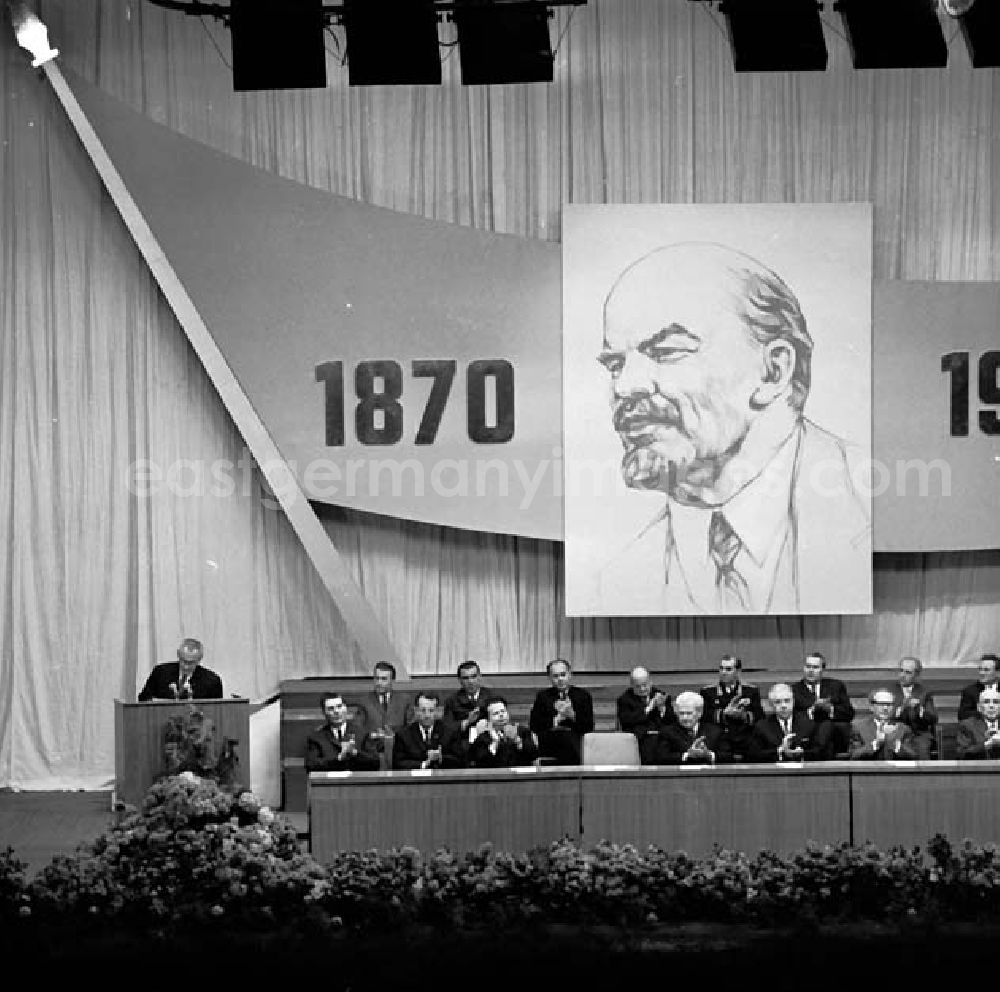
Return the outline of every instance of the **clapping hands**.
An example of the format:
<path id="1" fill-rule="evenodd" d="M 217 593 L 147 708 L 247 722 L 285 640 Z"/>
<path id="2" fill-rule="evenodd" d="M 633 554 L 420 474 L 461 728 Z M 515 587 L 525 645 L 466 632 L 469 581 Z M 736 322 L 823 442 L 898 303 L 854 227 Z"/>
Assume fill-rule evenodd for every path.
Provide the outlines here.
<path id="1" fill-rule="evenodd" d="M 804 750 L 800 743 L 797 747 L 796 744 L 796 735 L 793 731 L 783 736 L 782 742 L 778 749 L 780 755 L 782 753 L 792 760 L 800 757 L 804 754 Z"/>
<path id="2" fill-rule="evenodd" d="M 563 721 L 575 719 L 575 713 L 571 701 L 568 699 L 557 699 L 554 704 L 557 715 L 557 719 Z"/>

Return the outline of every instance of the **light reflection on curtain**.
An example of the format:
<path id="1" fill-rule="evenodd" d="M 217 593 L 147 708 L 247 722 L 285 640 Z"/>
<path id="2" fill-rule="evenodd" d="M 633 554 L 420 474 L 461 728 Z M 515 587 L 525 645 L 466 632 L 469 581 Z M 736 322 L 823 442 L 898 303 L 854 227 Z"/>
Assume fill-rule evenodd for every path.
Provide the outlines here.
<path id="1" fill-rule="evenodd" d="M 972 70 L 957 39 L 948 70 L 853 71 L 844 39 L 828 31 L 832 65 L 826 73 L 736 75 L 718 13 L 688 0 L 591 0 L 585 8 L 558 10 L 553 29 L 560 39 L 553 85 L 462 88 L 453 48 L 440 88 L 350 88 L 332 53 L 327 90 L 234 94 L 223 25 L 131 0 L 42 0 L 38 7 L 65 65 L 160 123 L 275 173 L 367 202 L 490 230 L 557 241 L 563 202 L 874 201 L 877 277 L 952 280 L 999 279 L 995 71 Z M 259 697 L 285 676 L 354 670 L 349 638 L 289 526 L 267 502 L 254 469 L 239 470 L 232 495 L 212 498 L 180 471 L 174 491 L 136 497 L 124 483 L 129 465 L 141 457 L 166 465 L 239 463 L 244 448 L 51 94 L 4 30 L 0 42 L 0 229 L 3 233 L 0 275 L 0 530 L 9 552 L 0 568 L 0 784 L 95 784 L 111 773 L 111 698 L 131 695 L 153 661 L 170 656 L 181 634 L 201 635 L 229 690 Z M 933 663 L 959 663 L 1000 642 L 998 554 L 880 556 L 876 562 L 876 617 L 762 621 L 567 620 L 561 616 L 561 549 L 554 544 L 423 526 L 325 509 L 325 520 L 413 672 L 444 671 L 472 655 L 494 670 L 534 669 L 558 652 L 591 669 L 622 669 L 640 660 L 660 668 L 702 668 L 731 645 L 758 663 L 791 664 L 807 644 L 825 649 L 834 665 L 888 661 L 911 649 Z"/>

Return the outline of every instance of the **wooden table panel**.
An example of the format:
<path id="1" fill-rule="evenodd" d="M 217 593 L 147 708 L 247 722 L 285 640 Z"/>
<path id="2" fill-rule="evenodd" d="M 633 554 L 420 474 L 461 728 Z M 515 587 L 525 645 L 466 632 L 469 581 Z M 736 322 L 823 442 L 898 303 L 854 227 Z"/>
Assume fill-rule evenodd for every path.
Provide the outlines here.
<path id="1" fill-rule="evenodd" d="M 185 714 L 190 708 L 191 702 L 153 701 L 138 703 L 115 700 L 115 801 L 138 804 L 154 781 L 162 774 L 164 763 L 164 734 L 167 723 L 172 717 Z M 215 744 L 220 751 L 226 738 L 237 740 L 236 752 L 244 782 L 250 771 L 249 734 L 249 701 L 245 699 L 199 700 L 193 704 L 215 723 Z"/>
<path id="2" fill-rule="evenodd" d="M 397 848 L 407 844 L 427 852 L 443 847 L 462 854 L 490 841 L 497 850 L 520 852 L 565 836 L 579 838 L 579 779 L 575 771 L 490 772 L 460 770 L 425 773 L 313 773 L 310 777 L 310 841 L 312 854 L 322 861 L 341 851 Z"/>
<path id="3" fill-rule="evenodd" d="M 588 846 L 603 840 L 646 847 L 650 843 L 669 851 L 683 851 L 694 857 L 709 854 L 716 845 L 753 854 L 764 849 L 785 853 L 802 849 L 807 841 L 834 843 L 849 840 L 848 776 L 841 770 L 824 768 L 821 772 L 810 767 L 788 769 L 754 766 L 731 766 L 727 768 L 671 769 L 660 768 L 622 771 L 609 775 L 596 771 L 584 771 L 582 781 L 582 811 L 583 839 Z"/>
<path id="4" fill-rule="evenodd" d="M 882 847 L 897 845 L 925 847 L 928 840 L 936 833 L 945 833 L 953 843 L 968 837 L 981 842 L 1000 842 L 1000 766 L 997 762 L 949 761 L 870 766 L 851 775 L 855 842 L 871 841 Z"/>

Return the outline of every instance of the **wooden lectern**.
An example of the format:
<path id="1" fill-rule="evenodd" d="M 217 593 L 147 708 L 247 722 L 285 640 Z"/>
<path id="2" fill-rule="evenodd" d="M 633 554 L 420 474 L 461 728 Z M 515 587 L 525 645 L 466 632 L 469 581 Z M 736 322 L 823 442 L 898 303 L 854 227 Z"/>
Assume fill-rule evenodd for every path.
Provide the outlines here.
<path id="1" fill-rule="evenodd" d="M 173 717 L 186 714 L 193 701 L 168 701 L 130 702 L 115 699 L 115 788 L 114 801 L 138 805 L 151 785 L 163 773 L 165 724 Z M 193 704 L 215 724 L 215 742 L 220 751 L 227 737 L 235 740 L 241 780 L 247 783 L 250 772 L 249 733 L 250 704 L 248 699 L 230 699 L 194 700 Z"/>

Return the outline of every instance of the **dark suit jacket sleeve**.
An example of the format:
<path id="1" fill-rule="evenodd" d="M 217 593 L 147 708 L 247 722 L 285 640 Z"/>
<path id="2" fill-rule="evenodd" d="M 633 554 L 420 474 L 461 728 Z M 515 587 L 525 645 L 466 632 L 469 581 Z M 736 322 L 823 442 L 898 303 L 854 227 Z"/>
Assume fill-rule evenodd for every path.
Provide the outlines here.
<path id="1" fill-rule="evenodd" d="M 529 725 L 532 732 L 539 736 L 543 731 L 552 730 L 554 711 L 544 689 L 537 694 L 529 715 Z"/>
<path id="2" fill-rule="evenodd" d="M 839 681 L 835 681 L 830 695 L 832 706 L 831 720 L 848 723 L 854 719 L 855 711 L 845 685 Z"/>
<path id="3" fill-rule="evenodd" d="M 538 756 L 538 748 L 532 733 L 527 727 L 519 727 L 519 732 L 522 742 L 521 756 L 523 765 L 530 764 L 536 760 Z"/>
<path id="4" fill-rule="evenodd" d="M 336 761 L 325 752 L 327 751 L 318 735 L 310 734 L 306 742 L 305 765 L 307 772 L 331 770 Z"/>
<path id="5" fill-rule="evenodd" d="M 960 722 L 975 715 L 978 711 L 978 699 L 980 687 L 977 683 L 964 688 L 961 695 L 957 716 L 957 720 Z"/>
<path id="6" fill-rule="evenodd" d="M 932 693 L 926 693 L 922 704 L 923 708 L 923 713 L 915 719 L 913 726 L 915 731 L 927 730 L 934 726 L 938 723 L 939 719 L 934 699 Z"/>
<path id="7" fill-rule="evenodd" d="M 159 666 L 155 666 L 149 674 L 145 683 L 142 689 L 138 695 L 138 701 L 149 701 L 156 698 Z"/>
<path id="8" fill-rule="evenodd" d="M 201 671 L 205 674 L 204 683 L 199 694 L 199 698 L 214 699 L 219 699 L 223 698 L 223 684 L 221 678 L 217 673 L 197 668 L 196 672 Z"/>
<path id="9" fill-rule="evenodd" d="M 969 724 L 963 721 L 959 723 L 956 739 L 956 751 L 960 759 L 985 759 L 990 756 L 985 744 Z"/>
<path id="10" fill-rule="evenodd" d="M 425 759 L 421 741 L 417 739 L 405 729 L 395 731 L 392 755 L 392 770 L 408 770 L 419 769 Z"/>
<path id="11" fill-rule="evenodd" d="M 643 700 L 634 693 L 626 692 L 619 696 L 616 702 L 616 710 L 619 727 L 623 731 L 635 733 L 639 727 L 647 718 L 647 714 Z"/>
<path id="12" fill-rule="evenodd" d="M 706 745 L 715 755 L 715 764 L 721 764 L 732 762 L 733 756 L 731 741 L 728 735 L 722 728 L 715 725 L 710 724 L 702 730 L 706 733 Z M 708 733 L 709 727 L 712 732 Z"/>
<path id="13" fill-rule="evenodd" d="M 777 744 L 770 733 L 770 726 L 765 718 L 755 723 L 748 746 L 748 756 L 750 761 L 759 763 L 774 762 L 778 761 L 777 752 Z"/>
<path id="14" fill-rule="evenodd" d="M 566 726 L 570 727 L 577 733 L 581 735 L 592 732 L 594 727 L 593 701 L 590 693 L 581 689 L 576 695 L 576 699 L 572 700 L 575 716 L 572 721 L 564 722 Z"/>
<path id="15" fill-rule="evenodd" d="M 459 705 L 457 694 L 452 694 L 446 698 L 443 709 L 442 720 L 446 726 L 460 730 L 461 720 L 464 718 L 460 716 L 460 703 Z"/>

